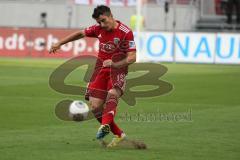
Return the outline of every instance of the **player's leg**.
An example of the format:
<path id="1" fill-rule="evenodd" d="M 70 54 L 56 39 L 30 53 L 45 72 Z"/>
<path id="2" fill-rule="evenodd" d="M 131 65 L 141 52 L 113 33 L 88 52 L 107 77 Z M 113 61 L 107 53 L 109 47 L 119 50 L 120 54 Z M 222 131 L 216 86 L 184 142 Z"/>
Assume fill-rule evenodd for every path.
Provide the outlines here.
<path id="1" fill-rule="evenodd" d="M 104 109 L 103 114 L 103 118 L 102 123 L 104 124 L 108 123 L 110 125 L 112 133 L 117 137 L 113 139 L 113 141 L 107 146 L 114 146 L 116 145 L 125 138 L 125 134 L 124 133 L 118 126 L 114 120 L 115 115 L 116 115 L 118 103 L 119 98 L 123 95 L 125 87 L 126 81 L 126 72 L 123 70 L 112 70 L 111 73 L 110 79 L 111 79 L 108 84 L 108 94 L 106 100 Z"/>
<path id="2" fill-rule="evenodd" d="M 116 113 L 116 109 L 118 102 L 118 100 L 121 95 L 121 91 L 115 88 L 109 90 L 107 96 L 104 106 L 103 110 L 100 110 L 104 112 L 102 112 L 102 116 L 101 120 L 99 119 L 101 118 L 97 119 L 102 122 L 102 124 L 99 129 L 97 133 L 97 139 L 102 139 L 108 134 L 110 129 L 113 133 L 115 135 L 121 136 L 122 132 L 120 128 L 115 124 L 114 120 L 113 120 Z M 99 109 L 98 110 L 99 112 Z"/>
<path id="3" fill-rule="evenodd" d="M 117 87 L 109 90 L 108 93 L 106 100 L 105 105 L 103 112 L 102 121 L 102 125 L 109 125 L 112 132 L 115 136 L 115 138 L 113 138 L 112 143 L 111 141 L 108 145 L 108 147 L 113 147 L 115 146 L 123 140 L 124 140 L 126 136 L 124 132 L 120 129 L 114 120 L 115 114 L 116 116 L 118 101 L 122 94 L 122 91 L 118 88 Z"/>
<path id="4" fill-rule="evenodd" d="M 108 124 L 111 125 L 112 123 L 115 124 L 114 119 L 115 114 L 116 116 L 116 110 L 118 103 L 118 99 L 119 99 L 121 95 L 121 91 L 117 88 L 113 88 L 109 90 L 108 93 L 105 103 L 105 105 L 103 111 L 102 121 L 102 125 Z M 119 128 L 114 126 L 116 125 L 113 125 L 112 130 L 113 128 L 113 133 L 115 129 L 114 128 L 118 129 Z"/>
<path id="5" fill-rule="evenodd" d="M 89 106 L 92 112 L 95 117 L 99 122 L 101 125 L 102 121 L 102 116 L 103 108 L 104 100 L 99 98 L 93 97 L 90 96 L 89 99 Z"/>
<path id="6" fill-rule="evenodd" d="M 103 104 L 104 104 L 107 94 L 107 88 L 109 73 L 104 70 L 99 70 L 101 71 L 95 71 L 93 75 L 92 76 L 90 83 L 88 85 L 85 97 L 88 101 L 89 99 L 89 105 L 91 108 L 94 115 L 99 122 L 101 122 Z M 98 140 L 102 140 L 110 131 L 110 127 L 109 125 L 105 125 L 104 127 L 102 124 L 98 130 L 96 137 Z"/>
<path id="7" fill-rule="evenodd" d="M 101 124 L 102 121 L 102 115 L 104 100 L 99 98 L 93 97 L 90 96 L 89 99 L 89 105 L 92 111 L 92 112 L 96 118 Z M 106 124 L 107 125 L 101 125 L 99 129 L 98 130 L 96 137 L 96 138 L 102 142 L 103 142 L 103 138 L 107 135 L 109 134 L 110 130 L 110 125 Z"/>

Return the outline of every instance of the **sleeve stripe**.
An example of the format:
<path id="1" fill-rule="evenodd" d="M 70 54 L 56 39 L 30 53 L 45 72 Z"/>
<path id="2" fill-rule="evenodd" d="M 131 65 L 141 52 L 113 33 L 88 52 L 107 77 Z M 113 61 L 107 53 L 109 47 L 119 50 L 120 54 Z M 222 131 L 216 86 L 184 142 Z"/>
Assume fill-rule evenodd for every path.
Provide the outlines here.
<path id="1" fill-rule="evenodd" d="M 125 32 L 126 33 L 128 33 L 130 30 L 124 26 L 122 25 L 120 25 L 119 29 Z"/>

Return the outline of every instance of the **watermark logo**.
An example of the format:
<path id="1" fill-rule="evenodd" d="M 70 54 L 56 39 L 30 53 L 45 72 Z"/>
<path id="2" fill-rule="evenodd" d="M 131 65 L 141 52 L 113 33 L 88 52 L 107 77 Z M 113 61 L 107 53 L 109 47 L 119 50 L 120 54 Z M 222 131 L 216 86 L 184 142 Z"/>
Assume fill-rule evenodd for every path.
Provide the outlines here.
<path id="1" fill-rule="evenodd" d="M 121 98 L 124 102 L 133 107 L 136 104 L 137 98 L 141 98 L 156 97 L 169 93 L 173 89 L 173 85 L 166 81 L 160 79 L 167 71 L 166 67 L 160 64 L 148 63 L 136 63 L 129 66 L 128 74 L 138 75 L 139 72 L 143 72 L 144 74 L 139 76 L 127 79 L 127 82 L 123 96 Z M 68 95 L 85 95 L 87 88 L 86 86 L 79 86 L 68 84 L 64 82 L 68 75 L 76 69 L 87 64 L 87 68 L 84 77 L 81 81 L 88 82 L 94 79 L 96 75 L 93 73 L 98 73 L 98 69 L 102 68 L 96 68 L 95 63 L 101 63 L 101 60 L 97 59 L 97 57 L 93 56 L 88 56 L 84 55 L 86 56 L 81 56 L 75 57 L 67 61 L 55 69 L 50 76 L 49 80 L 49 84 L 51 88 L 57 92 Z M 56 109 L 56 115 L 61 119 L 68 120 L 68 114 L 62 112 L 66 112 L 72 100 L 63 100 L 57 104 Z M 154 86 L 154 89 L 134 90 L 135 87 L 145 86 L 147 85 Z M 117 71 L 113 69 L 111 75 L 115 76 Z M 120 77 L 116 76 L 115 78 L 122 78 L 120 74 Z M 99 91 L 102 92 L 107 92 L 105 91 Z"/>
<path id="2" fill-rule="evenodd" d="M 155 112 L 140 112 L 134 113 L 124 112 L 119 115 L 119 121 L 130 122 L 192 122 L 192 110 L 191 108 L 184 112 L 162 112 L 159 110 L 158 110 Z"/>

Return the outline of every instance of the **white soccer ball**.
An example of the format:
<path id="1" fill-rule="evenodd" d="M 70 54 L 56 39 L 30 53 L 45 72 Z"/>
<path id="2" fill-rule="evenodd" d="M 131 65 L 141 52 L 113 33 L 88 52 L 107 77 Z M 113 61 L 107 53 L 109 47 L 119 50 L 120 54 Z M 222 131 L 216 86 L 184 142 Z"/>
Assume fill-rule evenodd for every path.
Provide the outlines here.
<path id="1" fill-rule="evenodd" d="M 69 107 L 69 114 L 70 118 L 71 118 L 75 121 L 81 121 L 87 119 L 89 111 L 89 109 L 88 105 L 84 102 L 79 100 L 76 100 L 72 102 Z"/>

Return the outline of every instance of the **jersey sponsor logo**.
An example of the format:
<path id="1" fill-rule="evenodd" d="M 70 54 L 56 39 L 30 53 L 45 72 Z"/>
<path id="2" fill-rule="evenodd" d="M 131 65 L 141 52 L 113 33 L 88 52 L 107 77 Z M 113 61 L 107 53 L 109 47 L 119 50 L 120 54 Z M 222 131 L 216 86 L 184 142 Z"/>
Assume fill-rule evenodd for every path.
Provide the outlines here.
<path id="1" fill-rule="evenodd" d="M 110 42 L 104 43 L 100 43 L 100 51 L 108 53 L 112 53 L 118 50 L 119 48 L 119 51 L 127 52 L 130 49 L 136 49 L 136 46 L 134 41 L 125 41 L 127 40 L 118 42 L 120 44 L 116 44 L 116 42 L 108 41 Z"/>
<path id="2" fill-rule="evenodd" d="M 136 47 L 135 43 L 134 41 L 122 40 L 121 42 L 120 38 L 115 37 L 114 39 L 113 37 L 113 41 L 109 41 L 106 43 L 100 43 L 99 45 L 100 51 L 107 53 L 112 53 L 117 51 L 118 50 L 123 52 L 127 52 L 130 49 L 135 49 Z M 100 35 L 97 37 L 100 37 L 101 33 Z"/>
<path id="3" fill-rule="evenodd" d="M 112 52 L 116 51 L 117 47 L 112 41 L 110 41 L 106 43 L 100 43 L 100 50 L 107 53 L 114 53 Z"/>

